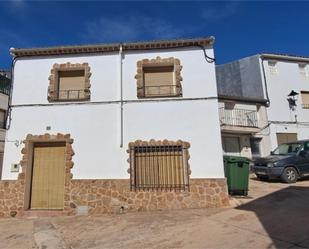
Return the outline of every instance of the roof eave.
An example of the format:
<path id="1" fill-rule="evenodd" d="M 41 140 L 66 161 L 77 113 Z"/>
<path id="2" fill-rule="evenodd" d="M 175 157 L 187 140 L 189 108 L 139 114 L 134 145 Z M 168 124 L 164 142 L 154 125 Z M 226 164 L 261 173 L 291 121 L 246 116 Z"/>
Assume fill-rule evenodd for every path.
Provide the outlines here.
<path id="1" fill-rule="evenodd" d="M 40 56 L 57 55 L 72 54 L 93 53 L 97 53 L 112 52 L 119 51 L 121 45 L 123 50 L 141 50 L 164 49 L 169 49 L 185 47 L 200 46 L 213 46 L 215 39 L 213 36 L 207 38 L 191 39 L 168 40 L 164 41 L 137 42 L 127 43 L 102 44 L 92 45 L 63 46 L 40 48 L 19 49 L 11 48 L 10 51 L 11 55 L 15 58 L 17 57 L 32 56 Z"/>
<path id="2" fill-rule="evenodd" d="M 264 54 L 260 54 L 260 58 L 263 59 L 280 60 L 286 61 L 301 62 L 309 62 L 309 58 L 303 57 L 294 56 L 286 55 L 282 55 L 274 54 L 262 53 Z"/>

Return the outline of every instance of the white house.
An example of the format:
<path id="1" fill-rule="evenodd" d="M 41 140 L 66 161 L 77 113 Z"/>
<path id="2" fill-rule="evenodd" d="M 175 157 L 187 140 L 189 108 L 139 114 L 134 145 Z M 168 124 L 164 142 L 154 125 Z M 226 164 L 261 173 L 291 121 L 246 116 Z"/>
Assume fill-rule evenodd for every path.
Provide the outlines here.
<path id="1" fill-rule="evenodd" d="M 217 65 L 216 70 L 218 92 L 220 99 L 220 118 L 222 134 L 223 148 L 224 152 L 228 154 L 233 154 L 251 157 L 260 156 L 266 156 L 281 143 L 286 142 L 309 138 L 309 67 L 308 69 L 309 58 L 294 56 L 271 54 L 261 54 L 242 59 L 222 65 Z"/>
<path id="2" fill-rule="evenodd" d="M 299 56 L 295 56 L 271 54 L 260 54 L 261 70 L 265 72 L 264 85 L 265 96 L 269 98 L 269 107 L 267 108 L 267 112 L 269 123 L 271 149 L 274 149 L 280 143 L 309 138 L 309 58 Z"/>
<path id="3" fill-rule="evenodd" d="M 18 192 L 22 192 L 23 197 L 13 211 L 13 215 L 21 215 L 34 210 L 61 210 L 61 213 L 77 213 L 81 212 L 100 213 L 123 210 L 150 210 L 229 205 L 223 168 L 220 133 L 213 47 L 214 38 L 210 38 L 197 39 L 77 46 L 18 49 L 11 50 L 14 59 L 13 82 L 13 91 L 10 105 L 9 128 L 6 139 L 2 179 L 11 179 L 8 184 L 16 186 Z"/>

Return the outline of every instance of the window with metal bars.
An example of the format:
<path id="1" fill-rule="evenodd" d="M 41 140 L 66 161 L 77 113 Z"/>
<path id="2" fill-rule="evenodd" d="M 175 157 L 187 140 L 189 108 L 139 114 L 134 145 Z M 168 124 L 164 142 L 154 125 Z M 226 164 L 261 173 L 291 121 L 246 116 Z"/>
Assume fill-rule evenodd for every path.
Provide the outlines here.
<path id="1" fill-rule="evenodd" d="M 180 191 L 189 189 L 189 178 L 188 155 L 187 148 L 180 144 L 170 145 L 148 145 L 131 146 L 130 150 L 130 168 L 131 190 L 176 190 Z"/>

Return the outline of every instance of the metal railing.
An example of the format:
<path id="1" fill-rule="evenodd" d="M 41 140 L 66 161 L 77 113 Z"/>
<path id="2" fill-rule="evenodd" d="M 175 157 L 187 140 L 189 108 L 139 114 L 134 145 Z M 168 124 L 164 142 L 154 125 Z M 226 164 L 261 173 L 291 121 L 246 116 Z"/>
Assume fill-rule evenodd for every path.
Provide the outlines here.
<path id="1" fill-rule="evenodd" d="M 182 146 L 142 146 L 134 147 L 132 155 L 133 155 L 132 162 L 130 166 L 131 190 L 154 190 L 168 191 L 176 190 L 174 191 L 189 190 L 189 183 L 188 164 L 185 158 Z"/>
<path id="2" fill-rule="evenodd" d="M 258 127 L 258 124 L 257 111 L 248 110 L 244 109 L 231 109 L 219 108 L 219 112 L 220 120 L 221 124 L 228 125 L 236 126 L 251 127 Z"/>
<path id="3" fill-rule="evenodd" d="M 11 80 L 8 78 L 2 75 L 0 75 L 0 93 L 2 93 L 7 95 L 11 94 L 10 93 Z"/>
<path id="4" fill-rule="evenodd" d="M 175 85 L 157 85 L 155 86 L 144 86 L 143 89 L 145 98 L 146 97 L 156 97 L 173 96 L 179 96 L 180 94 L 179 87 Z"/>
<path id="5" fill-rule="evenodd" d="M 58 93 L 58 99 L 61 100 L 73 100 L 84 99 L 85 97 L 85 90 L 83 89 L 81 90 L 59 90 Z"/>

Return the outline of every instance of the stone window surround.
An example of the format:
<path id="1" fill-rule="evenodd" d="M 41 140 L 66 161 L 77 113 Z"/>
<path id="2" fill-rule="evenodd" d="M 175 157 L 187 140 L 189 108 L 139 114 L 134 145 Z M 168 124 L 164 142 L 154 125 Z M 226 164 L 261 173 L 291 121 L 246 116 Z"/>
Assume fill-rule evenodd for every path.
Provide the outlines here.
<path id="1" fill-rule="evenodd" d="M 24 210 L 29 210 L 30 206 L 31 179 L 33 163 L 33 152 L 34 144 L 39 143 L 52 143 L 50 144 L 59 143 L 64 143 L 66 148 L 65 153 L 65 171 L 64 202 L 63 211 L 67 211 L 70 210 L 70 202 L 71 180 L 73 176 L 71 173 L 71 169 L 74 164 L 72 160 L 74 153 L 72 147 L 73 139 L 71 139 L 70 134 L 62 134 L 52 135 L 47 133 L 43 135 L 34 135 L 28 134 L 26 138 L 23 142 L 24 143 L 24 147 L 21 152 L 23 154 L 22 159 L 20 163 L 22 171 L 17 178 L 24 183 Z"/>
<path id="2" fill-rule="evenodd" d="M 176 87 L 176 94 L 170 97 L 181 97 L 182 95 L 182 88 L 181 83 L 182 79 L 181 74 L 182 67 L 179 59 L 172 57 L 166 58 L 162 58 L 158 56 L 154 59 L 143 59 L 137 62 L 137 73 L 135 76 L 137 87 L 137 97 L 140 98 L 147 98 L 147 95 L 146 97 L 144 91 L 143 72 L 143 68 L 146 67 L 157 67 L 168 66 L 172 66 L 174 67 L 175 81 L 174 83 Z M 157 96 L 160 97 L 162 96 Z"/>
<path id="3" fill-rule="evenodd" d="M 83 64 L 78 63 L 72 64 L 68 62 L 63 64 L 58 64 L 56 63 L 54 64 L 52 70 L 51 68 L 51 73 L 48 79 L 49 80 L 48 93 L 48 101 L 50 102 L 63 101 L 71 101 L 69 100 L 59 100 L 58 97 L 58 92 L 57 94 L 59 81 L 58 72 L 61 71 L 71 71 L 84 70 L 85 74 L 85 97 L 84 97 L 78 100 L 90 100 L 90 86 L 91 88 L 90 80 L 91 75 L 90 68 L 90 67 L 88 63 L 81 63 Z"/>
<path id="4" fill-rule="evenodd" d="M 191 181 L 190 180 L 191 171 L 189 162 L 190 156 L 189 152 L 190 144 L 191 143 L 180 140 L 175 141 L 163 140 L 156 140 L 152 139 L 148 141 L 136 140 L 135 142 L 131 142 L 128 144 L 128 148 L 127 152 L 129 155 L 129 157 L 127 161 L 130 165 L 130 166 L 127 171 L 130 175 L 130 185 L 134 184 L 133 183 L 134 177 L 134 171 L 132 172 L 133 167 L 131 167 L 131 163 L 133 162 L 134 158 L 134 148 L 140 146 L 182 146 L 184 153 L 184 158 L 187 163 L 187 171 L 186 173 L 188 177 L 188 181 Z M 186 191 L 189 191 L 189 188 L 187 188 Z M 188 183 L 188 187 L 189 186 L 189 182 Z M 156 190 L 159 191 L 161 190 Z"/>

